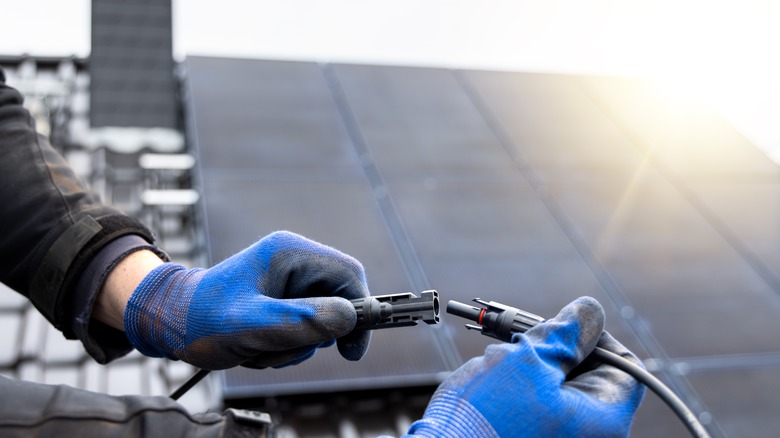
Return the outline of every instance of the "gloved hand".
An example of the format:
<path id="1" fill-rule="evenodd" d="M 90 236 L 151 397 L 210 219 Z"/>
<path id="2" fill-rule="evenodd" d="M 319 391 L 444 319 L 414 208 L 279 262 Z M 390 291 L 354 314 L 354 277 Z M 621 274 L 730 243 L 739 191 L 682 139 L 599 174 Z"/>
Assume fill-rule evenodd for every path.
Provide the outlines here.
<path id="1" fill-rule="evenodd" d="M 427 408 L 424 417 L 413 424 L 409 431 L 410 436 L 453 437 L 624 436 L 628 434 L 635 413 L 644 394 L 644 386 L 627 374 L 611 366 L 602 364 L 566 380 L 567 376 L 597 345 L 638 363 L 635 356 L 603 330 L 605 317 L 602 307 L 594 298 L 585 297 L 576 300 L 565 307 L 555 318 L 539 324 L 523 334 L 515 334 L 511 343 L 495 344 L 487 347 L 485 355 L 472 359 L 454 372 L 439 386 Z"/>
<path id="2" fill-rule="evenodd" d="M 366 353 L 370 338 L 370 331 L 352 332 L 357 320 L 354 306 L 347 300 L 369 296 L 363 267 L 357 260 L 334 249 L 289 232 L 275 232 L 239 253 L 209 269 L 188 269 L 176 263 L 164 263 L 148 274 L 132 294 L 124 315 L 125 332 L 133 346 L 147 356 L 179 359 L 204 369 L 224 369 L 240 365 L 255 367 L 283 366 L 297 363 L 313 355 L 317 348 L 332 345 L 336 339 L 341 355 L 349 360 L 358 360 Z"/>

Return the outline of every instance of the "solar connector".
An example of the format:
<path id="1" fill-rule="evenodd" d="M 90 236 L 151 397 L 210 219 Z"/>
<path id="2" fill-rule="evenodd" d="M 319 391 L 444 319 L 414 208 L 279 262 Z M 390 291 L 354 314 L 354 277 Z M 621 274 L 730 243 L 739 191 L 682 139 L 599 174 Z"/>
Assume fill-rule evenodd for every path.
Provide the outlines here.
<path id="1" fill-rule="evenodd" d="M 417 325 L 420 320 L 430 325 L 439 323 L 439 299 L 437 290 L 426 290 L 421 293 L 419 298 L 410 292 L 369 297 L 351 300 L 357 314 L 357 321 L 355 330 L 372 330 Z"/>

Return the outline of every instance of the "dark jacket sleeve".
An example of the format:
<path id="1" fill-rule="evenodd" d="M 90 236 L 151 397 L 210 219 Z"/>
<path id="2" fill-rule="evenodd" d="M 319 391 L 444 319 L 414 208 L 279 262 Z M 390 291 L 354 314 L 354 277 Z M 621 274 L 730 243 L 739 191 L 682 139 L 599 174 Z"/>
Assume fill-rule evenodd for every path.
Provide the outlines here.
<path id="1" fill-rule="evenodd" d="M 271 436 L 272 421 L 268 414 L 238 409 L 227 409 L 222 415 L 212 412 L 191 414 L 181 405 L 169 398 L 131 395 L 115 396 L 86 391 L 64 385 L 47 385 L 10 379 L 0 376 L 0 412 L 0 436 L 7 437 L 67 436 L 98 437 L 121 436 L 161 437 L 222 438 L 266 437 Z"/>
<path id="2" fill-rule="evenodd" d="M 29 298 L 38 310 L 68 338 L 76 338 L 78 329 L 75 316 L 90 312 L 96 290 L 77 290 L 77 284 L 100 288 L 92 279 L 80 280 L 80 276 L 97 255 L 110 243 L 122 237 L 131 235 L 140 237 L 145 244 L 153 244 L 153 234 L 138 221 L 101 202 L 99 196 L 87 189 L 67 163 L 51 146 L 46 138 L 36 133 L 33 118 L 22 106 L 23 99 L 19 93 L 5 84 L 4 73 L 0 70 L 0 179 L 0 281 Z M 105 277 L 101 272 L 99 282 Z"/>

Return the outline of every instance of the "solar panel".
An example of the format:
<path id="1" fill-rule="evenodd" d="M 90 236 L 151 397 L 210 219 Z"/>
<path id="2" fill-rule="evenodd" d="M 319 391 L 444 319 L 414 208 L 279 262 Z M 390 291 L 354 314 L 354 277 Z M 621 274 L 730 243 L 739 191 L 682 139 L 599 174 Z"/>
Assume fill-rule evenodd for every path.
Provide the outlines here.
<path id="1" fill-rule="evenodd" d="M 443 302 L 481 297 L 549 316 L 578 295 L 593 295 L 606 307 L 608 330 L 637 353 L 696 410 L 712 416 L 711 429 L 729 434 L 755 433 L 740 422 L 743 415 L 767 429 L 772 416 L 725 405 L 721 400 L 743 390 L 734 382 L 745 375 L 759 400 L 768 400 L 773 391 L 761 383 L 780 363 L 776 342 L 780 309 L 775 218 L 779 170 L 715 114 L 702 106 L 675 106 L 642 81 L 560 75 L 206 58 L 191 58 L 187 61 L 191 110 L 190 129 L 198 147 L 212 263 L 224 258 L 277 228 L 291 229 L 341 249 L 365 262 L 372 294 L 438 289 Z M 463 321 L 444 315 L 440 328 L 417 327 L 377 332 L 368 356 L 358 363 L 346 363 L 331 349 L 298 366 L 280 370 L 230 370 L 223 374 L 227 399 L 431 385 L 470 357 L 481 354 L 490 340 L 462 328 Z M 649 400 L 639 412 L 633 436 L 679 435 L 680 426 L 657 400 Z M 738 325 L 727 322 L 749 314 Z"/>

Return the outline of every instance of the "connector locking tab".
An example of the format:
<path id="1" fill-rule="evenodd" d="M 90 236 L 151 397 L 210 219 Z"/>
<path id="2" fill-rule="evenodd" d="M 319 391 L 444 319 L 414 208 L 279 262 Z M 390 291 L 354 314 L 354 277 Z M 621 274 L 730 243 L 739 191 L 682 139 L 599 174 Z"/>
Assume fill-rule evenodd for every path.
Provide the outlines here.
<path id="1" fill-rule="evenodd" d="M 437 290 L 427 290 L 422 292 L 420 297 L 415 296 L 412 292 L 368 297 L 351 300 L 357 313 L 357 322 L 355 330 L 372 330 L 396 327 L 411 326 L 415 325 L 421 320 L 429 324 L 437 324 L 439 320 L 439 299 Z"/>

